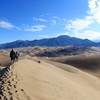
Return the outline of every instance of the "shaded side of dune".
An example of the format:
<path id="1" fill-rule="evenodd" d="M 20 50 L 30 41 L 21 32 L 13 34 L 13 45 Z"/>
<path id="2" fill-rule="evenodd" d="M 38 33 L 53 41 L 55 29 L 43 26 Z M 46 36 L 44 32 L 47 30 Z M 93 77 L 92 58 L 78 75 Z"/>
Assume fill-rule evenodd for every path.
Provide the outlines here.
<path id="1" fill-rule="evenodd" d="M 100 56 L 86 56 L 80 55 L 82 56 L 78 56 L 66 57 L 60 57 L 62 58 L 58 57 L 59 58 L 55 57 L 57 58 L 52 58 L 53 61 L 61 62 L 62 63 L 71 65 L 80 69 L 86 70 L 90 70 L 95 71 L 99 69 L 100 71 Z"/>
<path id="2" fill-rule="evenodd" d="M 84 56 L 85 55 L 81 55 L 77 56 L 72 56 L 68 57 L 70 56 L 66 57 L 60 57 L 52 58 L 51 60 L 58 62 L 61 62 L 62 63 L 71 65 L 77 68 L 87 72 L 98 77 L 100 77 L 100 55 L 94 55 L 88 56 L 90 55 Z"/>
<path id="3" fill-rule="evenodd" d="M 0 54 L 0 64 L 1 68 L 3 66 L 7 67 L 5 66 L 10 66 L 11 65 L 11 61 L 9 55 Z"/>

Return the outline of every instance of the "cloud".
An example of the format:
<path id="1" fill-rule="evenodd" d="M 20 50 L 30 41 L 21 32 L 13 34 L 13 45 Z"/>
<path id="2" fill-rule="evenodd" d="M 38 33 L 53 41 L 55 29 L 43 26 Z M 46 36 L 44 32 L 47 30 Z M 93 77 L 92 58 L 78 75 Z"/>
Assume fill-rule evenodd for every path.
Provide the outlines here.
<path id="1" fill-rule="evenodd" d="M 49 24 L 47 25 L 52 24 L 58 24 L 56 23 L 60 21 L 58 20 L 62 20 L 58 17 L 56 16 L 51 17 L 53 18 L 44 19 L 46 18 L 37 17 L 33 17 L 33 20 L 39 23 L 40 23 Z"/>
<path id="2" fill-rule="evenodd" d="M 41 31 L 45 28 L 47 27 L 44 25 L 34 25 L 36 26 L 31 26 L 24 29 L 24 31 L 31 32 L 37 32 Z"/>
<path id="3" fill-rule="evenodd" d="M 99 32 L 92 30 L 85 30 L 85 31 L 78 33 L 74 33 L 74 36 L 80 38 L 84 39 L 88 39 L 96 41 L 100 39 L 100 32 Z"/>
<path id="4" fill-rule="evenodd" d="M 83 39 L 88 39 L 94 41 L 99 41 L 100 39 L 100 32 L 92 30 L 86 30 L 79 32 L 80 31 L 73 32 L 75 33 L 70 34 L 70 32 L 66 32 L 66 30 L 64 33 L 60 33 L 57 35 L 68 35 L 72 37 L 75 37 Z"/>
<path id="5" fill-rule="evenodd" d="M 43 18 L 39 18 L 33 17 L 33 20 L 41 22 L 47 22 L 47 20 Z"/>
<path id="6" fill-rule="evenodd" d="M 100 40 L 100 32 L 92 30 L 92 24 L 96 24 L 94 25 L 99 24 L 100 24 L 100 0 L 88 0 L 88 8 L 87 12 L 88 12 L 86 16 L 85 17 L 80 19 L 81 18 L 76 18 L 73 20 L 68 20 L 66 24 L 65 25 L 65 29 L 68 29 L 66 30 L 72 33 L 72 34 L 69 35 L 72 36 L 80 38 L 87 39 L 85 38 L 92 40 Z"/>
<path id="7" fill-rule="evenodd" d="M 11 29 L 15 27 L 14 25 L 9 22 L 5 21 L 0 21 L 0 28 L 7 29 Z"/>
<path id="8" fill-rule="evenodd" d="M 53 24 L 57 24 L 57 20 L 53 19 L 51 21 Z"/>
<path id="9" fill-rule="evenodd" d="M 77 18 L 74 20 L 69 20 L 65 26 L 66 29 L 71 30 L 72 29 L 77 31 L 87 29 L 90 25 L 91 27 L 92 23 L 96 23 L 94 22 L 100 23 L 100 0 L 88 0 L 88 6 L 89 10 L 88 8 L 87 13 L 88 11 L 87 16 L 83 17 L 85 18 L 79 19 L 81 18 Z"/>
<path id="10" fill-rule="evenodd" d="M 89 9 L 88 13 L 89 11 L 89 13 L 97 23 L 100 23 L 100 0 L 89 0 L 88 5 Z"/>
<path id="11" fill-rule="evenodd" d="M 52 25 L 53 24 L 57 24 L 61 19 L 61 18 L 57 16 L 53 16 L 51 20 Z"/>
<path id="12" fill-rule="evenodd" d="M 66 29 L 71 30 L 77 30 L 77 31 L 85 29 L 89 27 L 89 24 L 90 26 L 93 21 L 91 17 L 92 16 L 87 16 L 86 18 L 82 19 L 76 18 L 78 19 L 72 20 L 70 20 L 68 21 L 66 26 L 65 27 Z"/>

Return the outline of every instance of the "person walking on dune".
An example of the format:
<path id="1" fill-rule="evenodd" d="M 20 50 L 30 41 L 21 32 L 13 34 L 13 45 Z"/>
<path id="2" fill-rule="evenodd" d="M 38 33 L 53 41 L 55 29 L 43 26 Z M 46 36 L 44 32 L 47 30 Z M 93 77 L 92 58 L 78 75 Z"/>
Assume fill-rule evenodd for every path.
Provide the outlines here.
<path id="1" fill-rule="evenodd" d="M 15 56 L 16 60 L 17 61 L 18 61 L 19 55 L 20 54 L 16 51 L 15 55 L 16 57 Z"/>
<path id="2" fill-rule="evenodd" d="M 10 52 L 10 54 L 11 62 L 14 63 L 16 56 L 15 51 L 12 49 Z"/>

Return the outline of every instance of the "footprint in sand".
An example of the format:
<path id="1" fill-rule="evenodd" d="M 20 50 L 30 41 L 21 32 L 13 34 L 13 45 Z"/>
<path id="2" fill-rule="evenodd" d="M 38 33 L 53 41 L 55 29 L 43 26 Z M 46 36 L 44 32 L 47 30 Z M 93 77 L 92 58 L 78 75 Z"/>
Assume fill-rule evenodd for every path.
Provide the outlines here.
<path id="1" fill-rule="evenodd" d="M 16 89 L 15 93 L 19 92 L 17 91 Z"/>
<path id="2" fill-rule="evenodd" d="M 7 90 L 10 90 L 10 87 L 7 87 Z"/>
<path id="3" fill-rule="evenodd" d="M 10 100 L 13 100 L 13 97 L 11 95 Z"/>
<path id="4" fill-rule="evenodd" d="M 8 100 L 6 96 L 5 95 L 3 100 Z"/>
<path id="5" fill-rule="evenodd" d="M 14 88 L 16 88 L 16 85 L 14 85 Z"/>
<path id="6" fill-rule="evenodd" d="M 14 94 L 12 92 L 8 91 L 8 94 L 10 95 Z"/>
<path id="7" fill-rule="evenodd" d="M 21 89 L 21 91 L 24 91 L 24 89 Z"/>

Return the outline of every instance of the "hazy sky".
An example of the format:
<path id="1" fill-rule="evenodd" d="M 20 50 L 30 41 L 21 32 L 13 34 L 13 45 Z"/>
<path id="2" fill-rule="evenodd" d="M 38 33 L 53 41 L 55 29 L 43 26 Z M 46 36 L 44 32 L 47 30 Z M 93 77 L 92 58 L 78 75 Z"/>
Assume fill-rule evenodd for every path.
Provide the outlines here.
<path id="1" fill-rule="evenodd" d="M 90 39 L 96 41 L 100 41 L 100 0 L 0 0 L 0 43 L 1 43 L 18 40 L 31 40 L 45 38 L 54 37 L 60 35 L 69 35 L 74 37 L 85 38 Z"/>

